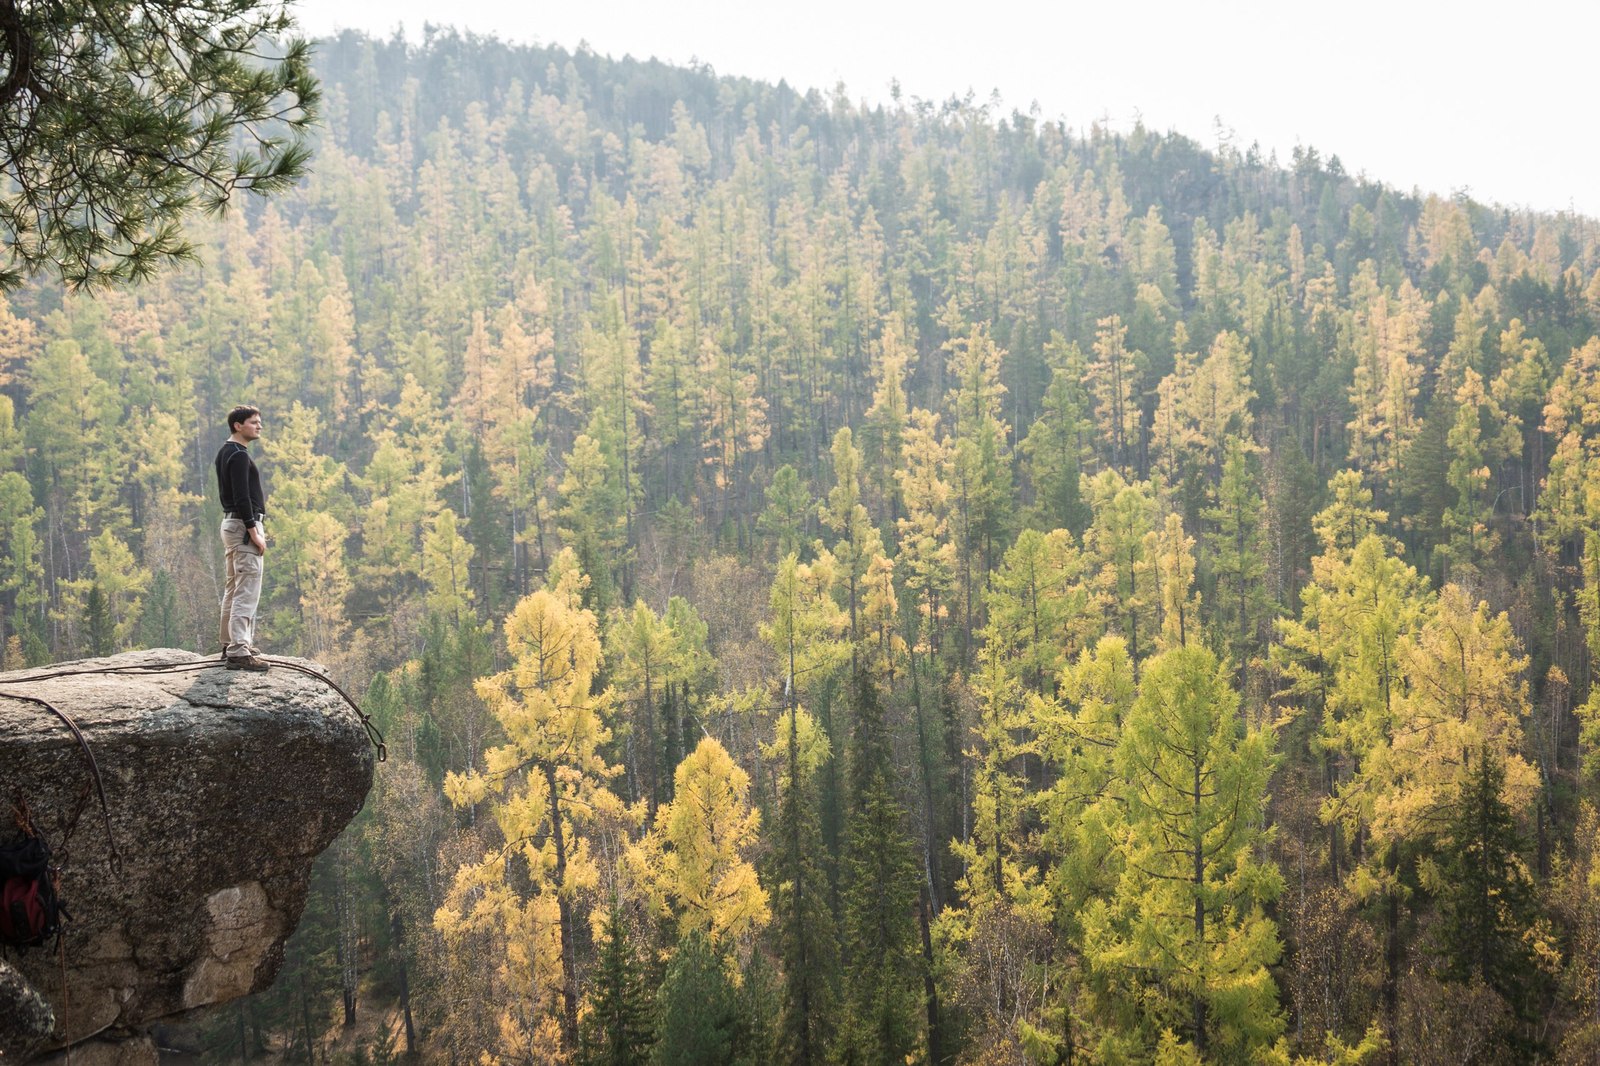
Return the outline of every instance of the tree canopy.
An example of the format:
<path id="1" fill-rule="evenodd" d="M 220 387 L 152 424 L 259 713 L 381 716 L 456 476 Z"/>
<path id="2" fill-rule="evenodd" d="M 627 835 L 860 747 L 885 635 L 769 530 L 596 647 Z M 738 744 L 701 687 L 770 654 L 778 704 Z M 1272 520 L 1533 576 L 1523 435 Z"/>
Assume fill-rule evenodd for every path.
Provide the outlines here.
<path id="1" fill-rule="evenodd" d="M 207 1057 L 393 1061 L 405 1040 L 422 1061 L 924 1063 L 1590 1061 L 1600 1041 L 1600 689 L 1600 232 L 1590 220 L 1397 191 L 1307 149 L 1286 160 L 1148 130 L 1081 129 L 969 99 L 872 104 L 686 68 L 433 32 L 421 45 L 342 34 L 312 56 L 329 100 L 314 173 L 273 199 L 189 223 L 200 261 L 88 294 L 39 276 L 0 297 L 0 666 L 150 645 L 210 646 L 221 570 L 210 463 L 231 405 L 257 402 L 273 538 L 259 634 L 268 651 L 318 656 L 365 698 L 390 741 L 370 805 L 322 863 L 280 985 L 199 1026 Z"/>
<path id="2" fill-rule="evenodd" d="M 0 7 L 0 171 L 8 180 L 0 198 L 0 234 L 8 253 L 0 275 L 0 288 L 15 288 L 26 276 L 41 272 L 76 287 L 147 278 L 164 263 L 193 257 L 196 245 L 184 234 L 183 223 L 190 211 L 218 212 L 238 190 L 273 194 L 290 188 L 303 174 L 311 152 L 306 133 L 316 120 L 320 94 L 306 41 L 288 36 L 294 27 L 287 5 L 271 0 L 116 0 L 110 3 L 32 3 L 7 0 Z"/>

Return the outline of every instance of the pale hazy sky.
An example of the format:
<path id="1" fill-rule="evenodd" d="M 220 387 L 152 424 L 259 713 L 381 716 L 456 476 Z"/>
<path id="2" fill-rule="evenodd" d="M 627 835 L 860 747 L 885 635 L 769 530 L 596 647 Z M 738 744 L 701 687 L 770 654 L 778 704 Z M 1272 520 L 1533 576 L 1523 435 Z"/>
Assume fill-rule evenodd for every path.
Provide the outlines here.
<path id="1" fill-rule="evenodd" d="M 1099 119 L 1126 130 L 1139 115 L 1149 128 L 1182 132 L 1213 148 L 1219 119 L 1242 149 L 1255 140 L 1286 163 L 1296 143 L 1339 155 L 1347 170 L 1399 187 L 1447 194 L 1463 188 L 1479 200 L 1600 216 L 1600 145 L 1596 117 L 1600 94 L 1600 6 L 1589 0 L 1525 0 L 1512 4 L 1274 0 L 1153 0 L 1148 3 L 900 0 L 572 0 L 564 3 L 476 0 L 300 0 L 295 7 L 305 31 L 316 36 L 349 27 L 387 36 L 400 24 L 415 39 L 427 21 L 520 42 L 590 47 L 599 54 L 709 63 L 718 72 L 829 90 L 842 80 L 852 99 L 887 100 L 892 78 L 910 95 L 938 101 L 973 90 L 982 101 L 997 89 L 1007 110 L 1038 104 L 1044 118 L 1060 118 L 1080 131 Z"/>

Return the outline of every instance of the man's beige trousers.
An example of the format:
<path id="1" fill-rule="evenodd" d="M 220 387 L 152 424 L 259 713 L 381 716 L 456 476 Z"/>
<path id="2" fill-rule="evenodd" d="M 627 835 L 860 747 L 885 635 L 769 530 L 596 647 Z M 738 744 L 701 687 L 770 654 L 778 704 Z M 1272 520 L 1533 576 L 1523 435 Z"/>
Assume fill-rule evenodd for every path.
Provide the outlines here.
<path id="1" fill-rule="evenodd" d="M 221 525 L 221 536 L 225 550 L 226 582 L 221 608 L 221 639 L 227 657 L 242 657 L 252 655 L 255 649 L 253 641 L 255 619 L 262 589 L 263 557 L 249 539 L 243 519 L 223 518 Z M 257 525 L 264 537 L 264 525 L 258 521 Z"/>

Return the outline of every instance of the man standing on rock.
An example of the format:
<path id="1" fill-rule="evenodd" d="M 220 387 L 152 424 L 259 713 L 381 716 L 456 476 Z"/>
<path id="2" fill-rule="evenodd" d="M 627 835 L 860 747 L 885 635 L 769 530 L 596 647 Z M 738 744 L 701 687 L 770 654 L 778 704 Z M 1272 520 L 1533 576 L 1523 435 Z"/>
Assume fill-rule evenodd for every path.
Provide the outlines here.
<path id="1" fill-rule="evenodd" d="M 218 452 L 215 461 L 223 518 L 220 526 L 226 561 L 226 585 L 221 607 L 221 636 L 227 669 L 266 672 L 269 664 L 258 654 L 253 642 L 255 618 L 261 594 L 265 545 L 263 523 L 265 503 L 259 472 L 249 453 L 249 444 L 261 436 L 262 420 L 259 408 L 242 404 L 227 414 L 230 436 Z"/>

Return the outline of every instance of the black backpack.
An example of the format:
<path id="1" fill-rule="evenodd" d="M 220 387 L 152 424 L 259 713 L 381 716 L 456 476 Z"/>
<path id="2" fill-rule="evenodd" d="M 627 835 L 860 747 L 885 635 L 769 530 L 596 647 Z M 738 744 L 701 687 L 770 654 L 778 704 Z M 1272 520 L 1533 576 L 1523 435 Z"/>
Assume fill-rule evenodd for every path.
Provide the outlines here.
<path id="1" fill-rule="evenodd" d="M 63 924 L 70 916 L 58 894 L 50 850 L 44 839 L 28 826 L 23 826 L 20 839 L 0 844 L 0 943 L 20 949 L 42 945 L 53 938 L 59 938 Z"/>

